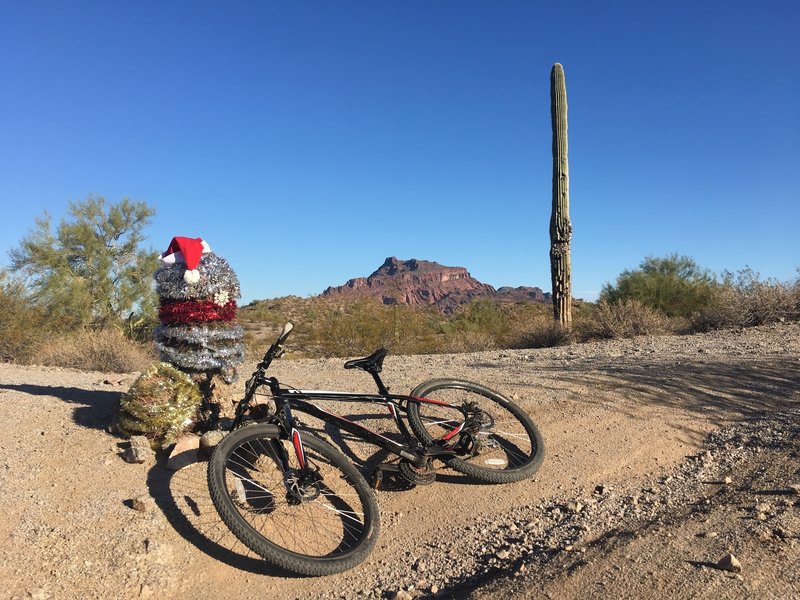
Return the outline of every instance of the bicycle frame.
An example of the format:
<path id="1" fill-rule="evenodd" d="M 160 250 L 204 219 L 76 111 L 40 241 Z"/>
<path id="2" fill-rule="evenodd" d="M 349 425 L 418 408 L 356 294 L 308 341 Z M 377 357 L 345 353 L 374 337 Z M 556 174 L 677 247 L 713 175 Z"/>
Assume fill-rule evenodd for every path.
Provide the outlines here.
<path id="1" fill-rule="evenodd" d="M 265 420 L 279 426 L 283 436 L 292 441 L 301 469 L 308 472 L 299 424 L 291 412 L 293 408 L 302 413 L 310 415 L 333 425 L 409 462 L 418 468 L 424 468 L 431 458 L 457 456 L 458 452 L 452 448 L 445 448 L 435 444 L 423 446 L 409 430 L 401 416 L 407 409 L 407 403 L 433 404 L 448 407 L 461 411 L 460 407 L 439 400 L 390 393 L 377 372 L 369 371 L 380 391 L 376 394 L 337 392 L 284 388 L 276 378 L 266 376 L 266 372 L 274 358 L 282 355 L 284 343 L 292 328 L 290 323 L 285 326 L 278 339 L 269 349 L 248 382 L 244 398 L 237 405 L 233 428 L 240 425 L 259 387 L 269 386 L 276 411 Z M 314 404 L 312 400 L 323 400 L 341 402 L 365 402 L 385 405 L 406 443 L 398 442 L 342 416 L 326 410 Z M 442 439 L 446 441 L 463 431 L 464 421 L 456 424 Z"/>
<path id="2" fill-rule="evenodd" d="M 291 436 L 298 452 L 302 452 L 302 440 L 298 449 L 295 439 L 300 435 L 296 420 L 292 413 L 292 409 L 319 419 L 356 436 L 392 454 L 402 457 L 418 467 L 424 466 L 427 460 L 435 456 L 456 456 L 455 450 L 436 447 L 423 448 L 409 430 L 401 415 L 406 412 L 406 404 L 410 402 L 434 404 L 458 408 L 438 400 L 393 394 L 372 394 L 290 389 L 282 388 L 276 378 L 264 378 L 262 385 L 269 385 L 275 407 L 275 414 L 270 417 L 271 421 L 279 425 L 287 436 Z M 324 409 L 313 403 L 314 400 L 342 402 L 365 402 L 385 405 L 397 429 L 405 440 L 405 445 L 336 413 Z M 445 438 L 449 439 L 464 427 L 462 422 Z"/>

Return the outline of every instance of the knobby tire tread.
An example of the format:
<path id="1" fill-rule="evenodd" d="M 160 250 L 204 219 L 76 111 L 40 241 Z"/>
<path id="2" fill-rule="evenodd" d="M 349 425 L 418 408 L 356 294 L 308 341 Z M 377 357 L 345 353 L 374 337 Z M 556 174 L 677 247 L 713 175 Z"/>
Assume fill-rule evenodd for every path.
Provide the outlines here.
<path id="1" fill-rule="evenodd" d="M 537 427 L 527 413 L 512 401 L 493 390 L 475 382 L 457 379 L 435 379 L 424 382 L 416 387 L 410 394 L 416 397 L 424 397 L 434 391 L 446 389 L 462 389 L 476 393 L 500 405 L 513 415 L 523 426 L 530 439 L 532 450 L 531 459 L 521 466 L 505 470 L 500 470 L 477 466 L 456 457 L 444 459 L 445 463 L 453 469 L 483 482 L 496 484 L 517 482 L 532 477 L 539 469 L 544 458 L 544 444 L 542 436 Z M 410 401 L 407 411 L 409 424 L 413 432 L 423 444 L 432 444 L 434 440 L 425 427 L 419 412 L 419 404 Z"/>
<path id="2" fill-rule="evenodd" d="M 376 543 L 380 528 L 379 509 L 373 491 L 360 473 L 342 453 L 324 441 L 310 434 L 303 434 L 303 444 L 326 458 L 344 473 L 364 503 L 365 519 L 368 530 L 366 537 L 359 544 L 342 555 L 331 557 L 310 557 L 279 547 L 253 529 L 237 511 L 226 489 L 225 477 L 226 461 L 236 448 L 250 439 L 279 439 L 279 431 L 276 426 L 263 424 L 252 424 L 240 428 L 227 435 L 216 448 L 208 464 L 207 477 L 210 495 L 220 517 L 239 540 L 254 552 L 272 564 L 296 574 L 311 576 L 321 576 L 339 573 L 355 567 L 367 557 Z"/>

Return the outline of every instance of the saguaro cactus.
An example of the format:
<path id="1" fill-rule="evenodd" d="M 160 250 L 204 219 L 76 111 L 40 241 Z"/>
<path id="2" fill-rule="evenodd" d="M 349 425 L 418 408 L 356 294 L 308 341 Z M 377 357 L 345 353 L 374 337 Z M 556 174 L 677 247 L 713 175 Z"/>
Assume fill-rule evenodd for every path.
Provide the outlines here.
<path id="1" fill-rule="evenodd" d="M 551 244 L 550 251 L 553 309 L 555 321 L 568 329 L 572 325 L 572 290 L 570 248 L 572 229 L 569 213 L 569 183 L 567 127 L 567 101 L 564 71 L 561 64 L 555 63 L 551 71 L 551 104 L 553 165 L 552 196 L 552 210 L 550 224 L 550 232 Z"/>

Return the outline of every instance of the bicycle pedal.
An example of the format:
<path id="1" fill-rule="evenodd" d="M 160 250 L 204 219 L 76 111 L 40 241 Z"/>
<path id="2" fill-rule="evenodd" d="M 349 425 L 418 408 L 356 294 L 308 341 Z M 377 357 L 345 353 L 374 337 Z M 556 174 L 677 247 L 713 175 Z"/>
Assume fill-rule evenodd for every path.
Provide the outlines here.
<path id="1" fill-rule="evenodd" d="M 380 490 L 383 483 L 384 476 L 384 472 L 388 471 L 391 472 L 398 472 L 399 468 L 397 464 L 389 463 L 381 463 L 376 466 L 373 472 L 372 481 L 372 487 L 376 490 Z"/>

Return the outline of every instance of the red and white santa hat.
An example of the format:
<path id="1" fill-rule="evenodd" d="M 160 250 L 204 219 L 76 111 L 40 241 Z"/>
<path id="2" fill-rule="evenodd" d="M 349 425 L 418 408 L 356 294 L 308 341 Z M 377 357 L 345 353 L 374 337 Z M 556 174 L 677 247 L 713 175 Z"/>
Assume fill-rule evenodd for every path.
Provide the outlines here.
<path id="1" fill-rule="evenodd" d="M 197 268 L 203 254 L 211 252 L 210 246 L 201 238 L 192 238 L 176 236 L 171 241 L 167 250 L 159 256 L 163 265 L 170 265 L 178 263 L 185 263 L 187 271 L 184 274 L 184 280 L 190 284 L 195 284 L 199 282 L 200 276 Z"/>

